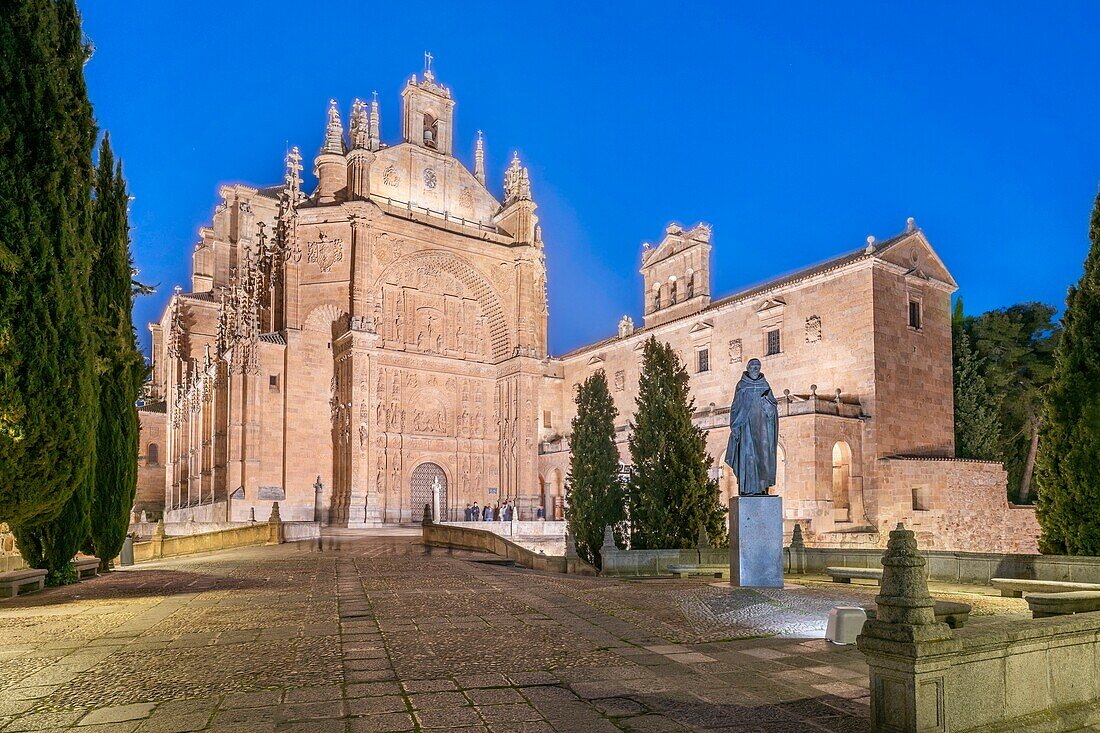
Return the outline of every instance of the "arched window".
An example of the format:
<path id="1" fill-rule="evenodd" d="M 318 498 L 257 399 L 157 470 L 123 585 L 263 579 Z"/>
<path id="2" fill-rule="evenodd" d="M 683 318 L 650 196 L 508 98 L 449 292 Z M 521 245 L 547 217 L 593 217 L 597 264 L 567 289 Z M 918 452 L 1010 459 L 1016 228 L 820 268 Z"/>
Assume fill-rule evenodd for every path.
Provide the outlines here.
<path id="1" fill-rule="evenodd" d="M 669 289 L 669 296 L 670 304 L 675 304 L 677 301 L 677 283 L 674 279 L 670 284 Z"/>
<path id="2" fill-rule="evenodd" d="M 661 309 L 661 296 L 659 288 L 655 288 L 653 292 L 653 310 L 655 311 Z"/>
<path id="3" fill-rule="evenodd" d="M 832 496 L 834 504 L 834 513 L 837 521 L 850 521 L 850 495 L 852 452 L 850 446 L 844 441 L 840 441 L 834 444 L 832 452 Z"/>
<path id="4" fill-rule="evenodd" d="M 429 113 L 425 113 L 423 120 L 423 141 L 426 148 L 437 149 L 438 143 L 438 122 L 434 116 Z"/>
<path id="5" fill-rule="evenodd" d="M 686 288 L 686 298 L 690 299 L 694 297 L 694 275 L 690 271 L 687 277 Z"/>
<path id="6" fill-rule="evenodd" d="M 157 443 L 150 443 L 147 448 L 146 461 L 147 465 L 158 465 L 159 462 L 158 447 Z"/>

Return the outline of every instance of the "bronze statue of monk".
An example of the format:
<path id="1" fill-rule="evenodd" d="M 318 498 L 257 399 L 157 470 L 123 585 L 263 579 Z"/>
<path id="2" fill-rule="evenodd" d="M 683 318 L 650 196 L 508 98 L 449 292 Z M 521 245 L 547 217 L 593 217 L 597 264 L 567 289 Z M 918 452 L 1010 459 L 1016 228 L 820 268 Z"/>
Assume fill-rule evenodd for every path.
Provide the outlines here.
<path id="1" fill-rule="evenodd" d="M 777 402 L 767 381 L 761 371 L 761 362 L 754 358 L 749 361 L 746 369 L 736 387 L 730 414 L 730 434 L 726 455 L 726 462 L 737 477 L 740 496 L 767 495 L 769 488 L 775 484 L 778 434 L 778 419 Z"/>

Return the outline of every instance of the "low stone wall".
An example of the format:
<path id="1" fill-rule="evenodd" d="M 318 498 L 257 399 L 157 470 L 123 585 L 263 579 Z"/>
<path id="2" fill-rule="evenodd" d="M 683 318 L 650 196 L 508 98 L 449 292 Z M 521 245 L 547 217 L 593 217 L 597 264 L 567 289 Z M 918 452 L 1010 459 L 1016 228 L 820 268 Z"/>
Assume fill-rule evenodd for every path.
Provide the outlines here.
<path id="1" fill-rule="evenodd" d="M 936 619 L 925 576 L 925 555 L 918 551 L 914 533 L 899 525 L 890 535 L 888 547 L 881 560 L 883 570 L 875 618 L 866 620 L 856 644 L 867 659 L 870 679 L 870 733 L 1051 733 L 1081 730 L 1100 721 L 1100 612 L 1031 620 L 1011 619 L 989 620 L 954 630 Z"/>
<path id="2" fill-rule="evenodd" d="M 208 524 L 222 522 L 226 522 L 229 515 L 228 503 L 224 501 L 210 503 L 176 509 L 166 509 L 164 513 L 164 523 L 169 524 L 182 524 L 191 522 Z M 267 516 L 256 516 L 259 521 L 266 521 Z"/>
<path id="3" fill-rule="evenodd" d="M 562 556 L 566 548 L 565 538 L 568 524 L 563 521 L 514 521 L 510 522 L 494 521 L 475 521 L 473 522 L 445 522 L 439 523 L 444 525 L 491 532 L 499 536 L 505 537 L 519 545 L 535 552 L 555 556 Z"/>
<path id="4" fill-rule="evenodd" d="M 534 552 L 490 531 L 451 524 L 422 524 L 422 539 L 425 545 L 440 547 L 487 552 L 515 561 L 519 565 L 532 569 L 553 572 L 592 575 L 596 574 L 596 570 L 579 558 L 545 555 Z"/>
<path id="5" fill-rule="evenodd" d="M 728 548 L 712 549 L 678 549 L 628 550 L 601 548 L 601 574 L 607 576 L 638 577 L 672 577 L 668 567 L 675 564 L 729 564 L 730 558 Z"/>
<path id="6" fill-rule="evenodd" d="M 273 544 L 280 544 L 286 541 L 285 531 L 286 525 L 276 517 L 272 521 L 219 531 L 206 533 L 173 537 L 169 537 L 158 532 L 147 542 L 134 543 L 134 560 L 138 562 L 250 546 Z"/>
<path id="7" fill-rule="evenodd" d="M 1097 640 L 1100 629 L 1100 612 L 1042 619 L 969 624 L 952 632 L 951 639 L 915 643 L 915 659 L 897 660 L 898 643 L 860 637 L 860 647 L 872 664 L 872 686 L 879 691 L 878 721 L 872 721 L 871 731 L 938 731 L 997 733 L 1075 731 L 1100 722 L 1100 657 Z M 912 726 L 889 726 L 888 719 L 909 706 L 896 698 L 916 694 Z"/>
<path id="8" fill-rule="evenodd" d="M 954 583 L 987 585 L 992 577 L 1003 577 L 1021 579 L 1100 583 L 1100 557 L 1071 557 L 1067 556 L 981 553 L 922 550 L 919 554 L 926 559 L 928 577 L 933 580 Z M 801 552 L 802 566 L 808 574 L 820 574 L 827 567 L 881 568 L 882 552 L 876 549 L 828 548 L 804 548 Z M 799 554 L 787 547 L 786 560 L 788 573 L 798 566 Z"/>

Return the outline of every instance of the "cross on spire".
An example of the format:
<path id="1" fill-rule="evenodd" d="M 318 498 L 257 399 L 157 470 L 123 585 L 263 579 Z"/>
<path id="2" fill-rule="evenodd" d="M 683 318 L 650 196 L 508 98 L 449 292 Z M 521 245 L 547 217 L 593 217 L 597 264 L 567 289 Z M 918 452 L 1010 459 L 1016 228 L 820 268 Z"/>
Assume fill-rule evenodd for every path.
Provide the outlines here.
<path id="1" fill-rule="evenodd" d="M 434 58 L 430 51 L 424 52 L 425 66 L 424 76 L 429 81 L 434 81 L 434 74 L 431 69 L 431 64 Z"/>

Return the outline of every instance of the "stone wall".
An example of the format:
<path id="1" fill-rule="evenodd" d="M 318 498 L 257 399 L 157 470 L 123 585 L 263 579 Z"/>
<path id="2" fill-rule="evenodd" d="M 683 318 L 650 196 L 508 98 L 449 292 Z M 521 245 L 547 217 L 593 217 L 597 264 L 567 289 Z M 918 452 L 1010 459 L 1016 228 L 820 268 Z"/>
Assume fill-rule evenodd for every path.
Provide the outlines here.
<path id="1" fill-rule="evenodd" d="M 1038 552 L 1039 527 L 1033 507 L 1011 505 L 1007 500 L 1005 471 L 1000 463 L 953 459 L 886 458 L 878 461 L 879 489 L 870 498 L 872 515 L 878 518 L 878 533 L 883 539 L 897 522 L 903 522 L 915 532 L 921 547 L 931 549 L 1033 554 Z"/>
<path id="2" fill-rule="evenodd" d="M 566 521 L 514 521 L 510 522 L 494 521 L 489 522 L 479 521 L 477 522 L 441 522 L 445 525 L 491 532 L 496 535 L 508 538 L 513 542 L 532 551 L 554 556 L 564 555 L 566 547 L 565 539 L 567 528 Z"/>
<path id="3" fill-rule="evenodd" d="M 163 403 L 145 405 L 138 410 L 140 430 L 139 439 L 139 450 L 137 458 L 137 488 L 134 506 L 137 515 L 146 510 L 149 517 L 154 520 L 160 518 L 165 508 L 165 498 L 166 422 L 167 418 Z"/>

